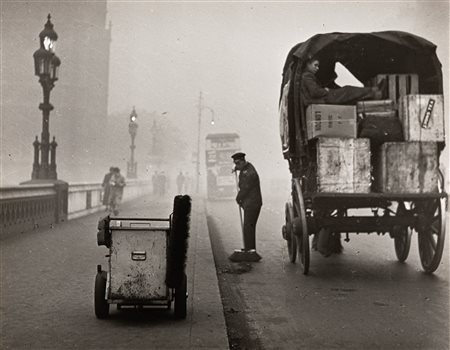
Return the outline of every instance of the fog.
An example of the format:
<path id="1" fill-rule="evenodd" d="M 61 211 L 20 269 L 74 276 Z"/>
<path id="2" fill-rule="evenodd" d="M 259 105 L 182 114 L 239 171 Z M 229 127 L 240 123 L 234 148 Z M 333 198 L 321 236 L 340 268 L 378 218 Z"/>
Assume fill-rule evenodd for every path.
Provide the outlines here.
<path id="1" fill-rule="evenodd" d="M 282 157 L 279 133 L 278 103 L 283 65 L 288 52 L 295 44 L 306 40 L 314 34 L 337 31 L 362 32 L 390 30 L 402 30 L 424 37 L 438 46 L 438 56 L 443 66 L 445 86 L 445 105 L 448 106 L 449 38 L 449 2 L 400 1 L 390 2 L 385 1 L 217 2 L 108 1 L 107 6 L 106 26 L 111 21 L 111 35 L 107 105 L 108 116 L 105 123 L 106 136 L 95 136 L 78 143 L 80 152 L 84 154 L 96 153 L 88 166 L 80 167 L 74 156 L 76 147 L 69 151 L 66 145 L 77 136 L 78 128 L 71 127 L 69 132 L 64 119 L 70 116 L 57 114 L 66 97 L 60 95 L 64 85 L 64 70 L 71 66 L 67 63 L 75 53 L 64 52 L 64 35 L 59 36 L 57 49 L 62 51 L 61 77 L 51 95 L 55 108 L 50 117 L 51 135 L 56 134 L 58 143 L 58 177 L 68 181 L 100 181 L 108 166 L 114 164 L 125 169 L 129 153 L 128 116 L 134 105 L 138 114 L 139 129 L 136 139 L 136 156 L 140 178 L 148 178 L 155 169 L 164 169 L 166 160 L 169 171 L 174 173 L 182 169 L 194 172 L 193 154 L 197 146 L 199 95 L 203 95 L 200 132 L 202 148 L 207 133 L 236 132 L 241 136 L 241 148 L 259 172 L 267 193 L 282 188 L 283 192 L 290 187 L 288 164 Z M 42 98 L 37 78 L 33 76 L 32 54 L 37 48 L 37 35 L 42 30 L 48 12 L 56 11 L 51 17 L 56 31 L 63 33 L 65 24 L 57 18 L 58 11 L 71 11 L 66 7 L 58 9 L 56 2 L 29 2 L 27 11 L 14 6 L 13 2 L 2 1 L 2 70 L 12 69 L 3 63 L 13 64 L 6 59 L 10 53 L 3 51 L 4 42 L 15 39 L 11 29 L 3 31 L 5 16 L 29 16 L 33 24 L 21 30 L 21 36 L 28 32 L 29 39 L 20 41 L 25 45 L 15 48 L 14 55 L 26 55 L 27 73 L 34 86 L 33 91 L 21 97 L 30 106 L 27 111 L 33 115 L 33 122 L 17 124 L 11 116 L 15 109 L 2 98 L 2 184 L 27 180 L 31 174 L 33 137 L 40 134 L 40 112 L 37 108 Z M 157 132 L 169 148 L 180 150 L 181 159 L 167 157 L 156 162 L 150 148 L 154 136 L 150 129 L 155 119 L 168 133 Z M 28 92 L 14 85 L 7 85 L 2 75 L 2 96 L 6 88 L 21 94 Z M 89 6 L 87 2 L 65 2 L 74 7 Z M 89 26 L 86 22 L 79 31 Z M 200 173 L 204 176 L 204 163 Z M 201 147 L 202 163 L 204 151 Z"/>

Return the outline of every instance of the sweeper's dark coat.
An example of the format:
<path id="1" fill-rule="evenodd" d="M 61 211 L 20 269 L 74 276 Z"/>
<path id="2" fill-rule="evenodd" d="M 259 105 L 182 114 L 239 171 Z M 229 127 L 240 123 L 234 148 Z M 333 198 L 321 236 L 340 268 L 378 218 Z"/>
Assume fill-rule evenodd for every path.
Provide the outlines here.
<path id="1" fill-rule="evenodd" d="M 255 168 L 251 163 L 247 162 L 243 169 L 240 171 L 239 178 L 239 191 L 236 200 L 239 204 L 239 205 L 245 209 L 248 208 L 254 208 L 262 206 L 262 198 L 260 186 L 260 182 L 258 174 Z"/>

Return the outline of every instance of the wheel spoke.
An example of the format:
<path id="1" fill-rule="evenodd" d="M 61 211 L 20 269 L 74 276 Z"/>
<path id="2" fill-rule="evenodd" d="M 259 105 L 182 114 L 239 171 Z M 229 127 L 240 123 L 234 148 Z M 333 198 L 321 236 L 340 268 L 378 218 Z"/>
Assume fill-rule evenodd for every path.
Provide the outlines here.
<path id="1" fill-rule="evenodd" d="M 432 250 L 433 253 L 433 255 L 436 250 L 437 242 L 434 238 L 434 235 L 430 234 L 426 237 L 428 237 L 428 241 Z"/>
<path id="2" fill-rule="evenodd" d="M 432 234 L 435 234 L 439 236 L 440 234 L 440 230 L 441 232 L 440 227 L 440 222 L 436 221 L 434 221 L 430 226 L 430 230 Z"/>
<path id="3" fill-rule="evenodd" d="M 429 247 L 428 243 L 427 245 L 428 240 L 425 233 L 422 233 L 420 238 L 421 240 L 421 249 L 423 257 L 423 263 L 426 265 L 428 265 L 430 261 Z"/>
<path id="4" fill-rule="evenodd" d="M 429 207 L 428 207 L 426 211 L 429 216 L 435 218 L 438 214 L 439 200 L 434 200 L 431 206 Z"/>

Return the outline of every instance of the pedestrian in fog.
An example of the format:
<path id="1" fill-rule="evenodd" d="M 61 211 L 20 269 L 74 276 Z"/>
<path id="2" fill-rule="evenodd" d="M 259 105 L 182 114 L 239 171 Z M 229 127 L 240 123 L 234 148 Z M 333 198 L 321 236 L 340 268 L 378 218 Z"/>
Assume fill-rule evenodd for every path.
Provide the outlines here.
<path id="1" fill-rule="evenodd" d="M 156 170 L 152 176 L 152 187 L 153 195 L 157 195 L 159 190 L 158 189 L 158 181 L 159 175 L 157 171 Z"/>
<path id="2" fill-rule="evenodd" d="M 178 194 L 181 194 L 183 190 L 183 186 L 185 182 L 185 178 L 182 172 L 181 170 L 177 176 L 176 180 L 178 192 Z"/>
<path id="3" fill-rule="evenodd" d="M 110 167 L 109 170 L 110 171 L 106 174 L 105 175 L 102 184 L 103 189 L 103 193 L 102 204 L 105 205 L 105 211 L 108 211 L 109 209 L 110 186 L 110 180 L 112 176 L 114 171 L 114 167 Z"/>
<path id="4" fill-rule="evenodd" d="M 162 171 L 158 176 L 158 181 L 159 195 L 161 196 L 165 195 L 166 189 L 166 181 L 167 179 L 164 171 Z"/>
<path id="5" fill-rule="evenodd" d="M 185 176 L 185 193 L 189 193 L 191 190 L 192 183 L 192 179 L 188 171 L 187 173 L 186 171 Z"/>
<path id="6" fill-rule="evenodd" d="M 244 251 L 256 251 L 256 226 L 262 205 L 262 198 L 258 173 L 252 164 L 245 159 L 245 153 L 238 152 L 232 155 L 235 166 L 235 171 L 239 171 L 238 192 L 236 200 L 239 206 L 243 208 L 244 214 L 243 234 L 244 236 Z"/>
<path id="7" fill-rule="evenodd" d="M 120 173 L 120 169 L 116 166 L 113 171 L 113 175 L 111 176 L 110 183 L 110 209 L 116 217 L 119 213 L 120 207 L 122 199 L 123 193 L 123 189 L 126 185 L 124 177 Z"/>

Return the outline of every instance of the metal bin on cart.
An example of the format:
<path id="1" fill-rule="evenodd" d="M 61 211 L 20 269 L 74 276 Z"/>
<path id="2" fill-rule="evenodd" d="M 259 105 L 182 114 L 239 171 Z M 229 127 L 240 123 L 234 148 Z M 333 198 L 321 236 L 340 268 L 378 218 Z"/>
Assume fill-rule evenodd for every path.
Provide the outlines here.
<path id="1" fill-rule="evenodd" d="M 176 245 L 174 237 L 178 232 L 178 238 L 182 243 L 182 238 L 187 239 L 187 232 L 180 232 L 175 229 L 172 216 L 167 219 L 155 218 L 135 218 L 113 217 L 109 216 L 99 221 L 98 245 L 105 245 L 109 250 L 106 256 L 108 260 L 107 268 L 103 270 L 101 265 L 97 265 L 97 273 L 95 281 L 95 313 L 98 318 L 106 318 L 109 314 L 109 304 L 117 304 L 118 308 L 125 306 L 150 306 L 171 308 L 171 302 L 175 302 L 174 313 L 177 318 L 186 318 L 187 280 L 184 270 L 184 258 L 177 260 L 181 262 L 182 276 L 177 282 L 166 283 L 170 280 L 168 273 L 172 246 Z"/>

